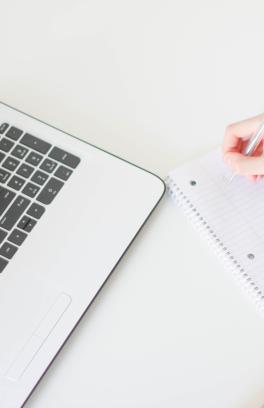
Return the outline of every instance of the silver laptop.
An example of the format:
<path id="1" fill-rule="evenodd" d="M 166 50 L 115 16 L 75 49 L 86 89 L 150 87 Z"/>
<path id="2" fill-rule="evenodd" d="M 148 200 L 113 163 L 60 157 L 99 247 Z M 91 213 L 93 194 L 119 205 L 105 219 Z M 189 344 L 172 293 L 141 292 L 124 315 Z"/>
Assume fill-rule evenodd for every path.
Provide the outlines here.
<path id="1" fill-rule="evenodd" d="M 83 141 L 4 104 L 0 102 L 0 328 L 0 408 L 17 408 L 23 405 L 115 267 L 164 194 L 165 187 L 163 181 L 155 175 Z"/>

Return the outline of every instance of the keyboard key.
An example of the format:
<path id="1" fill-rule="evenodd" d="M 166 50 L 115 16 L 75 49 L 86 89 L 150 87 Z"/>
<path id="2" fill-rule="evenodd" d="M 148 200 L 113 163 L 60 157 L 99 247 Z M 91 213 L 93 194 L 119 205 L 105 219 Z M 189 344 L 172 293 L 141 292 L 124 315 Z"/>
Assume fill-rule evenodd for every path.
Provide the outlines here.
<path id="1" fill-rule="evenodd" d="M 54 175 L 59 178 L 66 181 L 70 176 L 72 174 L 72 170 L 69 169 L 63 166 L 60 166 L 56 171 Z"/>
<path id="2" fill-rule="evenodd" d="M 69 153 L 57 147 L 53 147 L 53 148 L 49 154 L 49 157 L 53 158 L 53 159 L 58 161 L 72 168 L 76 168 L 80 161 L 80 158 Z"/>
<path id="3" fill-rule="evenodd" d="M 16 198 L 3 217 L 0 221 L 0 226 L 10 231 L 17 222 L 26 209 L 30 203 L 30 200 L 21 196 L 16 197 Z"/>
<path id="4" fill-rule="evenodd" d="M 41 153 L 46 154 L 50 148 L 51 146 L 52 145 L 38 138 L 27 133 L 27 134 L 24 135 L 21 140 L 20 143 L 37 151 Z"/>
<path id="5" fill-rule="evenodd" d="M 10 175 L 10 173 L 5 170 L 0 168 L 0 183 L 5 183 L 8 179 Z"/>
<path id="6" fill-rule="evenodd" d="M 0 140 L 0 150 L 4 151 L 5 152 L 9 152 L 12 148 L 14 144 L 15 143 L 10 140 L 6 138 L 4 138 Z"/>
<path id="7" fill-rule="evenodd" d="M 58 164 L 53 161 L 49 159 L 45 159 L 42 164 L 41 163 L 40 169 L 44 170 L 49 173 L 52 173 L 55 168 L 56 168 L 57 165 Z"/>
<path id="8" fill-rule="evenodd" d="M 35 197 L 38 192 L 39 192 L 40 188 L 40 187 L 35 185 L 32 183 L 27 183 L 23 190 L 22 191 L 24 194 L 32 198 Z"/>
<path id="9" fill-rule="evenodd" d="M 9 124 L 7 123 L 2 123 L 0 126 L 0 134 L 2 134 L 6 131 L 9 126 Z"/>
<path id="10" fill-rule="evenodd" d="M 20 145 L 16 145 L 12 151 L 11 154 L 12 155 L 18 158 L 23 159 L 27 153 L 28 151 L 28 149 Z"/>
<path id="11" fill-rule="evenodd" d="M 34 168 L 28 165 L 23 163 L 23 164 L 18 168 L 17 173 L 18 174 L 26 178 L 29 178 L 33 172 L 34 170 Z"/>
<path id="12" fill-rule="evenodd" d="M 0 152 L 0 162 L 2 162 L 6 156 L 5 155 L 4 153 Z"/>
<path id="13" fill-rule="evenodd" d="M 38 219 L 42 216 L 45 211 L 45 208 L 42 206 L 36 203 L 33 203 L 30 207 L 28 211 L 27 212 L 28 215 L 33 216 L 33 217 Z"/>
<path id="14" fill-rule="evenodd" d="M 31 231 L 35 225 L 36 225 L 37 221 L 25 215 L 25 217 L 24 215 L 18 224 L 17 227 L 27 232 L 31 232 Z"/>
<path id="15" fill-rule="evenodd" d="M 11 259 L 16 252 L 18 248 L 10 243 L 9 242 L 5 242 L 0 249 L 0 255 L 1 255 L 9 259 Z"/>
<path id="16" fill-rule="evenodd" d="M 0 187 L 0 215 L 2 215 L 14 198 L 16 194 L 13 192 L 1 186 Z"/>
<path id="17" fill-rule="evenodd" d="M 0 242 L 1 244 L 6 237 L 8 233 L 5 231 L 1 229 L 0 230 Z"/>
<path id="18" fill-rule="evenodd" d="M 7 157 L 5 161 L 3 162 L 2 166 L 7 169 L 12 171 L 16 169 L 20 162 L 16 159 L 11 157 Z"/>
<path id="19" fill-rule="evenodd" d="M 37 198 L 37 200 L 44 204 L 50 204 L 53 200 L 64 184 L 63 182 L 54 178 L 51 178 L 44 187 L 40 193 Z"/>
<path id="20" fill-rule="evenodd" d="M 27 234 L 20 230 L 16 229 L 14 229 L 11 233 L 8 238 L 8 242 L 9 241 L 17 245 L 21 245 L 23 243 L 27 236 Z"/>
<path id="21" fill-rule="evenodd" d="M 16 190 L 20 190 L 24 184 L 25 182 L 25 180 L 20 178 L 21 177 L 15 176 L 13 176 L 8 183 L 8 187 L 9 186 Z"/>
<path id="22" fill-rule="evenodd" d="M 4 268 L 7 266 L 8 262 L 7 260 L 1 257 L 0 258 L 0 273 L 3 272 Z"/>
<path id="23" fill-rule="evenodd" d="M 27 156 L 26 161 L 27 162 L 35 166 L 36 166 L 40 163 L 43 158 L 44 157 L 34 152 L 32 152 Z"/>
<path id="24" fill-rule="evenodd" d="M 23 132 L 23 131 L 15 127 L 12 127 L 7 131 L 6 136 L 16 141 L 19 139 Z"/>
<path id="25" fill-rule="evenodd" d="M 40 171 L 36 171 L 32 177 L 31 180 L 40 185 L 43 185 L 48 178 L 48 175 L 47 174 Z"/>

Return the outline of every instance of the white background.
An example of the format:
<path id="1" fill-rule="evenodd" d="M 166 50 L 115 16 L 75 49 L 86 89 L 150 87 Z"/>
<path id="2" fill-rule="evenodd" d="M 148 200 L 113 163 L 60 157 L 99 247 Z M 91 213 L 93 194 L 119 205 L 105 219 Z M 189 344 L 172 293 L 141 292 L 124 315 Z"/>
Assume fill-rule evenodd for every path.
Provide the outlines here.
<path id="1" fill-rule="evenodd" d="M 0 100 L 140 165 L 164 177 L 171 168 L 220 144 L 226 124 L 263 111 L 264 87 L 264 1 L 154 0 L 96 0 L 92 1 L 70 0 L 21 1 L 1 0 L 0 49 Z M 28 402 L 27 408 L 254 408 L 258 408 L 264 400 L 264 322 L 240 293 L 236 285 L 182 216 L 166 197 L 123 260 Z"/>

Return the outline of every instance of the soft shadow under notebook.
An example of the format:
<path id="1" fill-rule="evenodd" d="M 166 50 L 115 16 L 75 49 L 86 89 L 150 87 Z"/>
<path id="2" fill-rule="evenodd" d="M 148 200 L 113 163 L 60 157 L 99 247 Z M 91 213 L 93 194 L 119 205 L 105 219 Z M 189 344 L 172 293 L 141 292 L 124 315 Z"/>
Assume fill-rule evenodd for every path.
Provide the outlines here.
<path id="1" fill-rule="evenodd" d="M 232 174 L 222 159 L 222 153 L 219 149 L 177 168 L 169 174 L 166 180 L 169 193 L 175 201 L 184 211 L 193 223 L 206 238 L 211 245 L 221 257 L 228 268 L 232 270 L 244 287 L 250 294 L 260 308 L 264 309 L 264 179 L 256 182 L 252 182 L 241 176 L 235 176 L 231 183 L 229 181 Z"/>

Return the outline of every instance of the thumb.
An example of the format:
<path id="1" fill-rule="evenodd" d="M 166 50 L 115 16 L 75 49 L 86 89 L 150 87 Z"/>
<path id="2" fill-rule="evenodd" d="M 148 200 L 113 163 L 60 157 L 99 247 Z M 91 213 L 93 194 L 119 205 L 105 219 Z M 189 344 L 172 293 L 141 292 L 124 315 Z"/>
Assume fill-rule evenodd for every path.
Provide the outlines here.
<path id="1" fill-rule="evenodd" d="M 264 173 L 264 158 L 261 154 L 261 156 L 246 156 L 240 153 L 229 152 L 227 153 L 226 153 L 224 158 L 226 162 L 230 165 L 233 170 L 239 174 L 244 175 L 263 175 Z"/>

